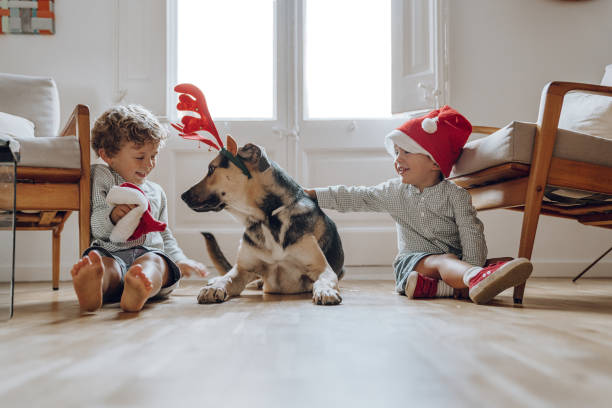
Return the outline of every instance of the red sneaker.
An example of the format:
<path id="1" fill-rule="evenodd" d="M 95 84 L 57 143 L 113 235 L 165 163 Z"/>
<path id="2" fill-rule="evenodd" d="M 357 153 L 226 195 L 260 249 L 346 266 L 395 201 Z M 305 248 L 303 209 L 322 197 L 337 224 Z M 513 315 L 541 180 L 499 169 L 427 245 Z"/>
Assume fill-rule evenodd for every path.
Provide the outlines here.
<path id="1" fill-rule="evenodd" d="M 480 304 L 487 303 L 500 293 L 506 289 L 516 286 L 525 282 L 531 274 L 533 267 L 530 261 L 524 258 L 518 258 L 513 260 L 504 262 L 499 262 L 483 268 L 477 275 L 470 279 L 469 284 L 469 297 L 475 303 Z"/>
<path id="2" fill-rule="evenodd" d="M 405 295 L 410 298 L 425 298 L 448 297 L 452 297 L 452 288 L 442 281 L 424 276 L 413 270 L 408 276 L 405 287 Z"/>

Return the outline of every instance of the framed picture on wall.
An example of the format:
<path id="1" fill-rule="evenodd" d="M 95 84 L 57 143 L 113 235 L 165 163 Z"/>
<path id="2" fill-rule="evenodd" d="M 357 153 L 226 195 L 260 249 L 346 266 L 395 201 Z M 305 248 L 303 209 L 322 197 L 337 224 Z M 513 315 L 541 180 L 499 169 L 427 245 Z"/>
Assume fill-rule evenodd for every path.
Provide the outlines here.
<path id="1" fill-rule="evenodd" d="M 26 0 L 14 1 L 0 0 L 0 34 L 23 34 L 50 35 L 55 33 L 55 21 L 54 0 Z"/>

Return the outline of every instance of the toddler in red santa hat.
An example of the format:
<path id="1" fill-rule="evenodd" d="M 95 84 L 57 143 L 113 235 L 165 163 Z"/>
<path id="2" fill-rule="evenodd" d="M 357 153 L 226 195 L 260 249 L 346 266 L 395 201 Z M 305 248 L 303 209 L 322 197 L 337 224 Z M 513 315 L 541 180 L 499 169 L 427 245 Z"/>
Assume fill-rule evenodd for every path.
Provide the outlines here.
<path id="1" fill-rule="evenodd" d="M 206 276 L 206 270 L 202 264 L 186 257 L 167 226 L 167 198 L 161 186 L 146 179 L 156 164 L 158 151 L 167 138 L 166 131 L 152 113 L 138 105 L 115 106 L 102 114 L 97 120 L 92 130 L 92 148 L 106 164 L 94 164 L 91 169 L 91 221 L 92 246 L 83 253 L 82 257 L 72 268 L 73 285 L 82 309 L 93 311 L 101 307 L 103 303 L 120 301 L 120 306 L 124 311 L 135 312 L 141 310 L 149 298 L 168 296 L 178 285 L 181 275 L 188 276 L 192 274 Z"/>
<path id="2" fill-rule="evenodd" d="M 480 304 L 488 302 L 505 289 L 524 283 L 531 274 L 532 264 L 526 259 L 520 258 L 483 267 L 487 254 L 483 225 L 472 205 L 470 194 L 464 189 L 446 180 L 472 130 L 470 122 L 455 110 L 447 106 L 420 117 L 411 119 L 385 137 L 385 148 L 394 159 L 394 168 L 399 177 L 374 186 L 333 186 L 306 191 L 323 208 L 333 209 L 343 212 L 388 212 L 397 224 L 399 252 L 393 264 L 397 291 L 411 298 L 451 297 L 454 289 L 469 288 L 469 296 L 472 301 Z"/>

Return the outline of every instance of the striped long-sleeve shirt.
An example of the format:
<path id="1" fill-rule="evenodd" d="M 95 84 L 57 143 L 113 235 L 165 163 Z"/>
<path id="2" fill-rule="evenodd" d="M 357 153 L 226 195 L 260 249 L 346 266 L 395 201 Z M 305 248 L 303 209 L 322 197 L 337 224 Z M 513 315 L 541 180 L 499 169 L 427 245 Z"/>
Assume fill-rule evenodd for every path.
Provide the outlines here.
<path id="1" fill-rule="evenodd" d="M 111 251 L 118 251 L 141 245 L 164 251 L 173 261 L 178 262 L 187 259 L 168 227 L 162 232 L 150 232 L 135 240 L 124 243 L 111 242 L 109 238 L 114 226 L 110 218 L 110 214 L 113 208 L 106 203 L 106 197 L 112 186 L 123 184 L 126 180 L 108 166 L 101 164 L 93 164 L 91 168 L 91 223 L 92 245 L 99 246 Z M 168 223 L 166 196 L 162 188 L 157 184 L 148 180 L 138 186 L 145 194 L 150 204 L 152 217 L 164 223 Z"/>
<path id="2" fill-rule="evenodd" d="M 446 180 L 421 191 L 413 185 L 404 184 L 397 177 L 375 186 L 333 186 L 315 189 L 319 206 L 344 212 L 388 212 L 396 223 L 398 242 L 399 256 L 417 252 L 423 252 L 435 254 L 452 253 L 467 263 L 478 266 L 484 265 L 487 254 L 483 224 L 478 218 L 472 203 L 470 194 L 464 189 Z"/>

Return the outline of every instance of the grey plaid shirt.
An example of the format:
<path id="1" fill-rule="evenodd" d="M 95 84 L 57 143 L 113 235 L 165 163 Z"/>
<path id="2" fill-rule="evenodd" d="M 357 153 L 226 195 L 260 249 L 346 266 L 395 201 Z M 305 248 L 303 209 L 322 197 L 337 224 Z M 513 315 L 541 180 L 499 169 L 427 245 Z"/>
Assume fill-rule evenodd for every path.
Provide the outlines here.
<path id="1" fill-rule="evenodd" d="M 110 218 L 110 214 L 113 208 L 106 203 L 106 197 L 112 186 L 123 184 L 126 180 L 108 166 L 94 163 L 91 167 L 91 181 L 92 185 L 91 198 L 91 223 L 92 245 L 100 246 L 110 251 L 118 251 L 131 248 L 140 245 L 161 250 L 169 256 L 173 261 L 178 262 L 187 259 L 168 227 L 162 232 L 150 232 L 135 240 L 124 243 L 116 243 L 109 240 L 110 235 L 114 226 Z M 167 200 L 163 189 L 157 184 L 150 181 L 146 181 L 138 186 L 145 194 L 150 204 L 152 216 L 161 222 L 167 223 Z"/>
<path id="2" fill-rule="evenodd" d="M 401 183 L 401 179 L 395 178 L 372 187 L 358 186 L 333 186 L 315 189 L 319 206 L 344 212 L 388 212 L 396 223 L 399 253 L 398 257 L 408 254 L 422 252 L 435 254 L 452 253 L 467 263 L 478 266 L 484 265 L 487 254 L 483 224 L 478 218 L 472 203 L 470 194 L 464 189 L 449 181 L 445 180 L 420 192 L 415 186 Z"/>

